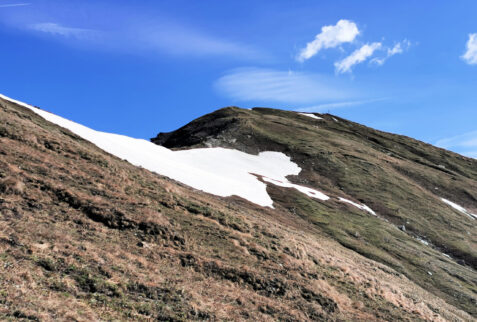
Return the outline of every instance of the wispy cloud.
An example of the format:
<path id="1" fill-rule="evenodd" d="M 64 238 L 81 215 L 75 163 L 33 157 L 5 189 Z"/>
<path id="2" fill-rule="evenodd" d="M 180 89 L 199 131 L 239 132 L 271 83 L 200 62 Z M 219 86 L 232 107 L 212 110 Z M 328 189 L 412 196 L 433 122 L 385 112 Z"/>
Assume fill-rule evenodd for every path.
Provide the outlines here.
<path id="1" fill-rule="evenodd" d="M 469 34 L 469 38 L 466 44 L 466 51 L 461 57 L 465 62 L 472 65 L 477 64 L 477 33 L 472 33 L 474 34 Z"/>
<path id="2" fill-rule="evenodd" d="M 14 3 L 10 4 L 0 4 L 0 8 L 17 7 L 23 6 L 27 6 L 31 4 L 29 3 Z"/>
<path id="3" fill-rule="evenodd" d="M 302 49 L 297 57 L 298 61 L 302 62 L 312 57 L 317 54 L 320 50 L 328 48 L 333 48 L 338 46 L 344 43 L 348 43 L 353 41 L 359 33 L 359 29 L 355 23 L 351 21 L 342 19 L 338 21 L 336 25 L 323 26 L 320 33 L 316 35 L 314 40 L 308 43 L 304 49 Z"/>
<path id="4" fill-rule="evenodd" d="M 346 99 L 356 94 L 355 91 L 342 81 L 327 76 L 297 72 L 255 68 L 242 68 L 231 71 L 216 81 L 215 86 L 219 91 L 229 97 L 239 101 L 272 102 L 284 103 L 297 105 L 310 104 L 333 100 Z"/>
<path id="5" fill-rule="evenodd" d="M 298 111 L 305 112 L 319 112 L 330 109 L 333 109 L 346 107 L 363 105 L 381 101 L 389 100 L 389 98 L 373 98 L 375 99 L 357 100 L 345 101 L 322 104 L 321 104 L 313 106 L 301 108 L 298 109 Z"/>
<path id="6" fill-rule="evenodd" d="M 190 57 L 203 56 L 225 56 L 246 59 L 250 59 L 264 57 L 265 54 L 254 48 L 245 44 L 224 39 L 199 31 L 195 28 L 185 27 L 172 22 L 159 24 L 152 24 L 145 26 L 130 26 L 125 33 L 130 35 L 130 40 L 138 46 L 148 49 L 157 50 L 176 55 L 181 55 Z"/>
<path id="7" fill-rule="evenodd" d="M 87 44 L 117 51 L 142 51 L 161 52 L 176 55 L 187 55 L 188 57 L 203 56 L 207 55 L 211 56 L 230 55 L 244 57 L 258 57 L 261 53 L 244 45 L 216 38 L 196 31 L 191 29 L 172 24 L 158 24 L 134 25 L 124 26 L 120 29 L 113 31 L 103 32 L 82 28 L 71 27 L 52 22 L 30 24 L 28 29 L 64 38 L 68 38 L 75 41 L 83 41 Z"/>
<path id="8" fill-rule="evenodd" d="M 441 139 L 435 143 L 436 146 L 447 149 L 475 158 L 477 158 L 477 131 L 472 131 L 464 134 L 448 138 Z"/>
<path id="9" fill-rule="evenodd" d="M 29 26 L 33 30 L 57 36 L 68 37 L 82 38 L 86 37 L 95 33 L 95 31 L 87 29 L 69 27 L 58 24 L 58 23 L 47 22 L 45 23 L 41 23 L 33 24 Z"/>
<path id="10" fill-rule="evenodd" d="M 356 50 L 348 56 L 342 60 L 334 63 L 335 67 L 337 73 L 341 73 L 350 72 L 353 66 L 363 62 L 373 55 L 374 52 L 382 47 L 382 44 L 379 42 L 375 42 L 373 43 L 364 45 L 360 48 Z"/>
<path id="11" fill-rule="evenodd" d="M 386 56 L 379 58 L 377 57 L 372 59 L 371 62 L 376 64 L 380 66 L 384 64 L 389 58 L 397 54 L 401 54 L 405 51 L 409 49 L 412 43 L 408 40 L 406 39 L 402 41 L 397 43 L 391 48 L 387 48 L 386 53 L 387 51 Z"/>
<path id="12" fill-rule="evenodd" d="M 54 11 L 48 6 L 40 4 L 33 10 L 10 10 L 1 17 L 3 23 L 23 31 L 32 32 L 38 35 L 50 35 L 65 44 L 86 49 L 142 55 L 160 55 L 165 54 L 187 58 L 220 57 L 237 60 L 270 60 L 270 55 L 252 45 L 237 40 L 222 30 L 208 29 L 206 23 L 202 28 L 187 21 L 181 21 L 177 16 L 155 11 L 148 12 L 140 11 L 131 14 L 130 8 L 119 5 L 112 6 L 88 1 L 74 7 L 82 10 L 70 10 L 71 6 L 67 2 L 60 4 Z M 79 11 L 83 14 L 76 14 Z"/>

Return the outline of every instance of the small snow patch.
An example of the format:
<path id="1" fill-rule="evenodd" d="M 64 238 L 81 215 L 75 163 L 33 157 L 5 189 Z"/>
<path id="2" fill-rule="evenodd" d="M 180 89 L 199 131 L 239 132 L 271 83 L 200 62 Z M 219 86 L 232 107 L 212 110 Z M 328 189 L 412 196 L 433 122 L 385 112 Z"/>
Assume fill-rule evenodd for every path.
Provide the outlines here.
<path id="1" fill-rule="evenodd" d="M 273 179 L 263 176 L 263 180 L 265 181 L 281 187 L 292 188 L 293 188 L 310 197 L 321 200 L 325 201 L 329 199 L 329 197 L 321 192 L 317 190 L 313 189 L 303 186 L 295 184 L 292 183 L 285 179 L 283 182 L 283 180 L 279 180 Z"/>
<path id="2" fill-rule="evenodd" d="M 428 246 L 429 244 L 429 242 L 419 237 L 417 237 L 415 238 L 423 244 Z"/>
<path id="3" fill-rule="evenodd" d="M 315 115 L 311 113 L 298 113 L 298 114 L 309 117 L 314 119 L 321 120 L 322 120 L 322 118 Z"/>
<path id="4" fill-rule="evenodd" d="M 475 214 L 473 214 L 468 211 L 463 207 L 455 203 L 443 198 L 441 198 L 442 201 L 447 204 L 453 208 L 466 215 L 470 218 L 474 220 L 477 219 L 477 215 Z"/>
<path id="5" fill-rule="evenodd" d="M 366 205 L 362 204 L 361 205 L 350 200 L 340 197 L 339 198 L 339 199 L 341 202 L 348 203 L 362 210 L 364 210 L 375 216 L 377 216 L 375 212 L 370 208 Z"/>

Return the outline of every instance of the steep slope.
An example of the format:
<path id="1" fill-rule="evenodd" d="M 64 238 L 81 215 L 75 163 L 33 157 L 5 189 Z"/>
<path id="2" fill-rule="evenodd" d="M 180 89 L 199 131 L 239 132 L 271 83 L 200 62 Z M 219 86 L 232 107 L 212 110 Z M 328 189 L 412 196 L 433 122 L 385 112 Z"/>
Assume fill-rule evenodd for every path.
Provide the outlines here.
<path id="1" fill-rule="evenodd" d="M 251 153 L 267 150 L 284 152 L 304 170 L 290 181 L 319 190 L 332 197 L 330 201 L 323 202 L 288 190 L 269 187 L 275 207 L 296 214 L 346 247 L 397 270 L 424 288 L 476 316 L 477 267 L 477 248 L 476 221 L 474 217 L 477 212 L 477 160 L 469 158 L 405 137 L 382 132 L 330 115 L 306 114 L 263 108 L 248 110 L 229 107 L 204 116 L 171 133 L 161 133 L 151 141 L 169 148 L 180 149 L 203 147 L 228 147 Z M 337 203 L 340 198 L 369 206 L 378 216 Z"/>
<path id="2" fill-rule="evenodd" d="M 0 319 L 47 320 L 204 320 L 284 320 L 293 321 L 316 320 L 472 320 L 471 316 L 418 286 L 396 270 L 364 257 L 334 241 L 317 225 L 310 225 L 309 218 L 298 211 L 292 212 L 280 205 L 292 198 L 309 207 L 321 205 L 301 194 L 270 185 L 267 189 L 277 206 L 276 210 L 259 206 L 238 197 L 224 198 L 205 193 L 133 165 L 104 151 L 66 129 L 51 123 L 22 106 L 0 98 Z M 322 205 L 350 216 L 365 216 L 358 208 L 328 201 Z"/>

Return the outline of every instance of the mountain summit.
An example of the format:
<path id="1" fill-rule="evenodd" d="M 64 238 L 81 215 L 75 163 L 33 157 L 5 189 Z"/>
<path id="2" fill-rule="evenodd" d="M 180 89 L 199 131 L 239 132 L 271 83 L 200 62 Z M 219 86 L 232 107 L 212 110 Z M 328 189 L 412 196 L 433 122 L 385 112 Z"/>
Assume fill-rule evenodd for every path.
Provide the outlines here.
<path id="1" fill-rule="evenodd" d="M 475 225 L 477 218 L 477 161 L 406 137 L 380 132 L 329 114 L 308 114 L 264 108 L 244 109 L 228 107 L 204 116 L 173 132 L 158 134 L 151 142 L 93 130 L 31 106 L 2 96 L 0 100 L 0 230 L 1 268 L 0 317 L 39 320 L 262 320 L 471 320 L 477 316 L 477 241 Z"/>
<path id="2" fill-rule="evenodd" d="M 321 202 L 290 191 L 268 187 L 276 206 L 286 211 L 297 214 L 343 245 L 367 257 L 384 263 L 403 273 L 421 286 L 445 297 L 450 301 L 475 313 L 475 270 L 477 266 L 477 237 L 476 233 L 477 207 L 477 160 L 459 155 L 407 137 L 378 131 L 329 114 L 301 113 L 265 108 L 242 109 L 235 107 L 228 107 L 204 116 L 173 132 L 159 134 L 151 141 L 172 149 L 190 149 L 202 147 L 227 147 L 250 153 L 270 150 L 283 152 L 302 169 L 298 176 L 291 177 L 292 182 L 319 190 L 332 197 L 331 201 Z M 456 263 L 455 268 L 445 267 L 443 256 Z M 365 211 L 356 210 L 357 205 L 363 207 Z M 457 283 L 454 279 L 468 276 Z M 345 204 L 336 202 L 346 200 Z"/>

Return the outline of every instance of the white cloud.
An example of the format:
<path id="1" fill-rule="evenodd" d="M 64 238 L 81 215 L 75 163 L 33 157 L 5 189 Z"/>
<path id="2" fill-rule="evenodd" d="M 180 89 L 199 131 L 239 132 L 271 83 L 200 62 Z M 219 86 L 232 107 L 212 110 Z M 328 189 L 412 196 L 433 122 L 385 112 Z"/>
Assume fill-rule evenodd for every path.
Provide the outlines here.
<path id="1" fill-rule="evenodd" d="M 477 131 L 472 131 L 464 134 L 448 138 L 440 139 L 442 140 L 437 141 L 435 145 L 439 147 L 451 150 L 470 157 L 477 158 Z"/>
<path id="2" fill-rule="evenodd" d="M 0 8 L 16 7 L 23 6 L 27 6 L 31 4 L 29 3 L 16 3 L 14 4 L 4 4 L 0 5 Z"/>
<path id="3" fill-rule="evenodd" d="M 39 23 L 30 25 L 30 28 L 36 31 L 47 33 L 52 35 L 56 35 L 60 36 L 67 37 L 83 38 L 93 33 L 93 30 L 77 28 L 67 27 L 56 23 L 49 22 L 45 23 Z"/>
<path id="4" fill-rule="evenodd" d="M 390 49 L 388 47 L 387 54 L 388 52 L 388 57 L 392 56 L 396 54 L 400 54 L 404 52 L 403 51 L 402 45 L 399 41 L 398 43 L 396 43 L 394 47 Z M 405 40 L 406 44 L 408 44 L 407 40 L 406 42 Z"/>
<path id="5" fill-rule="evenodd" d="M 477 33 L 472 33 L 474 34 L 469 34 L 469 38 L 466 44 L 466 52 L 461 57 L 465 62 L 472 65 L 477 64 Z"/>
<path id="6" fill-rule="evenodd" d="M 305 48 L 301 50 L 297 58 L 298 61 L 302 62 L 312 57 L 318 53 L 321 49 L 332 48 L 336 47 L 344 43 L 352 42 L 359 33 L 359 29 L 354 22 L 347 20 L 339 20 L 336 25 L 323 26 L 320 33 L 316 35 L 315 39 L 307 44 Z"/>
<path id="7" fill-rule="evenodd" d="M 259 103 L 278 102 L 299 105 L 308 104 L 312 104 L 325 101 L 346 99 L 355 94 L 353 90 L 343 81 L 324 76 L 299 72 L 281 71 L 277 70 L 253 68 L 242 68 L 231 71 L 216 81 L 215 86 L 220 92 L 234 99 L 241 101 L 252 101 Z"/>
<path id="8" fill-rule="evenodd" d="M 371 56 L 372 56 L 374 52 L 382 47 L 382 44 L 379 42 L 375 42 L 373 43 L 364 45 L 360 48 L 356 50 L 348 56 L 342 60 L 334 63 L 337 72 L 340 73 L 350 72 L 352 67 L 357 64 L 363 62 Z"/>
<path id="9" fill-rule="evenodd" d="M 372 59 L 371 62 L 376 64 L 380 66 L 384 64 L 386 60 L 393 56 L 397 54 L 401 54 L 405 51 L 408 50 L 412 43 L 408 40 L 406 39 L 401 42 L 396 43 L 393 48 L 387 48 L 387 53 L 385 57 L 377 58 L 377 57 Z"/>

